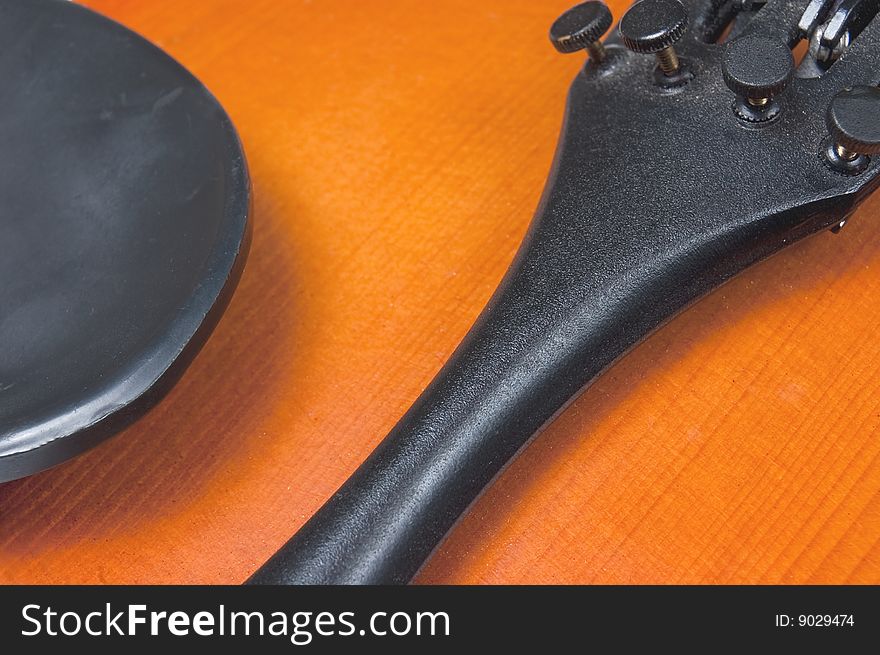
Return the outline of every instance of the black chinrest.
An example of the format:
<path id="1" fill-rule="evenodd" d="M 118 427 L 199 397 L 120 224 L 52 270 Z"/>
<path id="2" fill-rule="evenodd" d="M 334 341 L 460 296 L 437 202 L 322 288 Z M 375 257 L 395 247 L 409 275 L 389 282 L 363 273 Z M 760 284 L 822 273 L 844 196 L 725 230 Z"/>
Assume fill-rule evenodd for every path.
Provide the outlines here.
<path id="1" fill-rule="evenodd" d="M 115 433 L 157 402 L 204 343 L 238 280 L 248 247 L 250 186 L 242 147 L 228 116 L 201 83 L 163 52 L 129 30 L 85 8 L 60 0 L 0 0 L 0 231 L 0 482 L 21 477 L 61 462 Z"/>

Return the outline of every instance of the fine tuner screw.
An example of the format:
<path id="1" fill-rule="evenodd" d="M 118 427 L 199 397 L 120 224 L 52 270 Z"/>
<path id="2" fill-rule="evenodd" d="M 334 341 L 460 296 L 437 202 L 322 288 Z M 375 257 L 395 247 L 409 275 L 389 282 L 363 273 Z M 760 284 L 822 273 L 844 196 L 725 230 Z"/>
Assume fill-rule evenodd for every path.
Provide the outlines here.
<path id="1" fill-rule="evenodd" d="M 673 77 L 681 70 L 681 63 L 673 46 L 679 41 L 684 34 L 688 24 L 688 15 L 684 6 L 677 0 L 641 0 L 630 8 L 620 21 L 619 30 L 624 44 L 628 49 L 641 54 L 655 54 L 660 69 L 665 77 Z"/>
<path id="2" fill-rule="evenodd" d="M 824 155 L 831 166 L 840 172 L 857 175 L 866 169 L 869 162 L 868 155 L 876 155 L 880 153 L 880 88 L 871 86 L 857 86 L 840 91 L 830 103 L 826 117 L 826 123 L 831 138 L 825 142 Z"/>
<path id="3" fill-rule="evenodd" d="M 725 83 L 738 97 L 733 109 L 741 119 L 751 122 L 762 122 L 770 120 L 779 114 L 780 108 L 774 98 L 785 89 L 793 76 L 794 68 L 794 60 L 790 49 L 784 42 L 761 35 L 748 35 L 733 41 L 726 47 L 722 61 L 722 71 Z"/>
<path id="4" fill-rule="evenodd" d="M 605 60 L 605 49 L 600 39 L 605 34 L 612 24 L 612 14 L 605 4 L 596 0 L 592 0 L 575 6 L 564 13 L 554 22 L 550 29 L 549 36 L 555 48 L 562 53 L 571 53 L 583 50 L 587 51 L 591 60 L 597 64 Z"/>

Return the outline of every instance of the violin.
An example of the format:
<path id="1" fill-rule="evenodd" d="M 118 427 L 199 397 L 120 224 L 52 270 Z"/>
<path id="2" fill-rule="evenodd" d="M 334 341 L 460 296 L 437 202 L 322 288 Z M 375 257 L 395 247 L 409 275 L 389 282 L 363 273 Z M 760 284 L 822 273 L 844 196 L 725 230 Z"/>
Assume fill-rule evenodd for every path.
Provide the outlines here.
<path id="1" fill-rule="evenodd" d="M 390 0 L 378 3 L 204 3 L 131 5 L 97 1 L 88 4 L 140 32 L 180 60 L 215 93 L 241 134 L 254 185 L 253 246 L 237 293 L 202 352 L 160 405 L 117 437 L 54 469 L 0 487 L 4 535 L 0 568 L 5 581 L 338 583 L 485 582 L 876 582 L 877 456 L 877 351 L 869 336 L 877 316 L 870 293 L 878 285 L 870 218 L 877 208 L 880 27 L 872 2 L 644 0 L 628 9 L 621 3 L 436 3 L 418 9 Z M 553 46 L 572 55 L 559 61 L 545 39 L 550 24 Z"/>

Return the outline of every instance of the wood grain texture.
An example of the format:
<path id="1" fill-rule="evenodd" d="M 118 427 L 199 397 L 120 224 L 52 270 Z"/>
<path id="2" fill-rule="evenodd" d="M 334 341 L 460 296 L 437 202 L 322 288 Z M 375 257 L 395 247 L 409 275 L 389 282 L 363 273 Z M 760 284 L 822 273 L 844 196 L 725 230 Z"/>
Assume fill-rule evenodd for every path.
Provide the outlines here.
<path id="1" fill-rule="evenodd" d="M 213 90 L 239 127 L 249 158 L 255 189 L 254 244 L 248 268 L 227 316 L 178 386 L 148 417 L 104 445 L 45 474 L 0 486 L 0 581 L 20 583 L 240 583 L 297 529 L 363 460 L 434 375 L 482 308 L 514 254 L 539 197 L 552 156 L 568 84 L 583 60 L 555 55 L 546 38 L 547 27 L 569 0 L 321 0 L 90 0 L 87 4 L 141 32 L 180 60 Z M 669 324 L 606 374 L 517 460 L 466 516 L 419 577 L 422 583 L 845 583 L 880 583 L 880 239 L 880 198 L 873 199 L 839 235 L 821 234 L 754 268 Z"/>

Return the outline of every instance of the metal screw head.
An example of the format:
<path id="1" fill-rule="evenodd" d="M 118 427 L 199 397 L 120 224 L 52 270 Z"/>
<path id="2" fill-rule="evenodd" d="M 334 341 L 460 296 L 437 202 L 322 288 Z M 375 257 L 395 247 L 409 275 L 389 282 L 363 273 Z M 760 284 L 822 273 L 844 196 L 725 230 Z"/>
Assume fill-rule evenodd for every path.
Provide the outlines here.
<path id="1" fill-rule="evenodd" d="M 880 88 L 872 86 L 857 86 L 840 91 L 831 101 L 826 118 L 826 123 L 834 143 L 849 152 L 870 155 L 880 154 Z"/>
<path id="2" fill-rule="evenodd" d="M 794 70 L 794 60 L 790 49 L 784 42 L 759 35 L 749 35 L 735 40 L 728 44 L 725 50 L 722 62 L 722 71 L 725 83 L 734 93 L 747 99 L 758 100 L 770 98 L 784 90 L 792 78 Z"/>
<path id="3" fill-rule="evenodd" d="M 624 45 L 632 51 L 643 54 L 659 53 L 679 41 L 684 34 L 688 24 L 688 14 L 683 4 L 677 0 L 642 0 L 631 7 L 621 19 L 619 29 Z"/>
<path id="4" fill-rule="evenodd" d="M 837 60 L 846 51 L 850 44 L 851 39 L 849 31 L 844 32 L 834 48 L 830 48 L 823 45 L 823 38 L 825 26 L 820 25 L 813 31 L 809 41 L 808 51 L 811 57 L 818 62 L 824 64 L 829 64 Z"/>
<path id="5" fill-rule="evenodd" d="M 561 53 L 571 53 L 590 48 L 605 34 L 612 24 L 612 14 L 605 4 L 596 0 L 592 0 L 577 5 L 564 13 L 554 22 L 550 29 L 549 37 L 555 48 Z"/>

